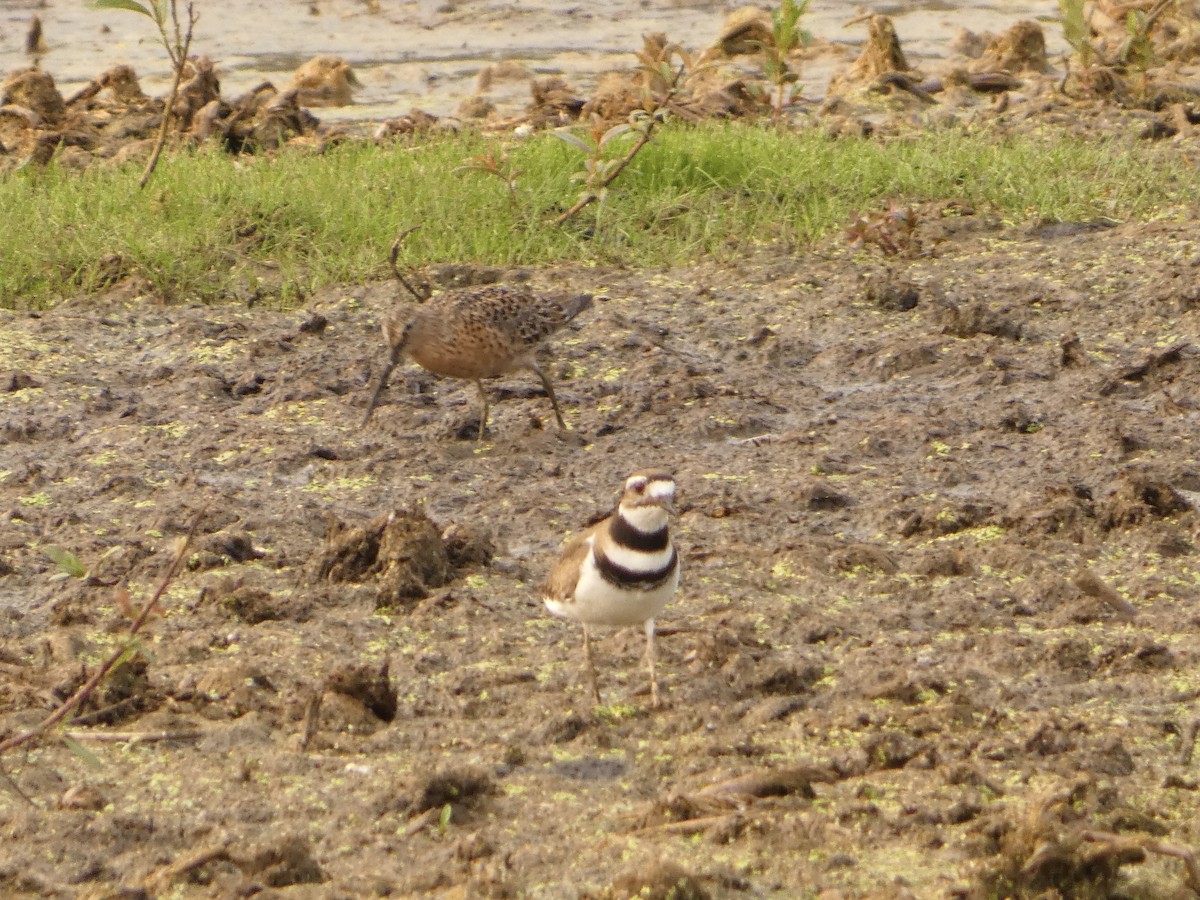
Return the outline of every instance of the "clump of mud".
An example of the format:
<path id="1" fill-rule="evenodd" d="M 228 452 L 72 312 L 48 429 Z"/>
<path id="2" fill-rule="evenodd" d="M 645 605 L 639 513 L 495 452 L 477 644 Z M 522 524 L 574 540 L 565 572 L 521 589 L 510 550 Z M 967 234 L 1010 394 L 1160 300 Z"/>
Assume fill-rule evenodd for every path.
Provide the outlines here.
<path id="1" fill-rule="evenodd" d="M 316 563 L 317 577 L 331 582 L 354 581 L 370 581 L 377 587 L 376 604 L 378 608 L 398 607 L 426 597 L 430 589 L 445 585 L 451 579 L 452 569 L 449 552 L 437 528 L 422 511 L 398 510 L 378 517 L 364 526 L 350 526 L 335 519 L 330 522 L 325 549 Z"/>
<path id="2" fill-rule="evenodd" d="M 821 126 L 833 134 L 897 133 L 955 122 L 991 123 L 1000 117 L 1018 124 L 1035 115 L 1055 118 L 1082 102 L 1163 113 L 1144 130 L 1147 137 L 1167 138 L 1191 129 L 1199 95 L 1183 70 L 1200 55 L 1193 22 L 1172 7 L 1162 7 L 1143 20 L 1144 38 L 1134 42 L 1126 16 L 1115 33 L 1103 9 L 1091 10 L 1088 34 L 1077 36 L 1077 53 L 1060 72 L 1048 58 L 1041 24 L 1023 19 L 999 35 L 958 34 L 950 47 L 958 54 L 938 72 L 921 73 L 907 55 L 891 18 L 885 15 L 864 16 L 866 39 L 858 57 L 832 78 L 827 94 L 815 109 L 782 90 L 802 72 L 806 57 L 829 50 L 821 40 L 781 55 L 775 44 L 772 14 L 755 6 L 733 10 L 710 48 L 686 48 L 663 33 L 645 34 L 631 69 L 600 73 L 591 96 L 582 94 L 560 75 L 537 77 L 528 67 L 513 61 L 490 62 L 477 73 L 475 94 L 461 99 L 458 119 L 442 119 L 419 109 L 376 124 L 374 140 L 413 139 L 467 122 L 487 130 L 506 132 L 586 124 L 600 133 L 635 116 L 670 115 L 691 122 L 725 118 L 786 120 L 795 127 Z M 59 94 L 51 74 L 34 67 L 8 73 L 0 100 L 0 170 L 58 159 L 64 166 L 83 167 L 98 159 L 144 159 L 149 153 L 165 112 L 165 99 L 147 99 L 132 68 L 116 65 L 68 99 Z M 302 65 L 281 89 L 266 82 L 234 99 L 221 95 L 217 63 L 198 55 L 185 61 L 180 90 L 171 109 L 171 136 L 176 143 L 215 143 L 236 154 L 274 151 L 286 145 L 317 149 L 348 136 L 343 128 L 323 126 L 309 108 L 347 106 L 361 85 L 352 68 L 340 57 L 322 54 Z M 495 85 L 528 82 L 530 100 L 521 114 L 505 116 L 489 94 Z"/>

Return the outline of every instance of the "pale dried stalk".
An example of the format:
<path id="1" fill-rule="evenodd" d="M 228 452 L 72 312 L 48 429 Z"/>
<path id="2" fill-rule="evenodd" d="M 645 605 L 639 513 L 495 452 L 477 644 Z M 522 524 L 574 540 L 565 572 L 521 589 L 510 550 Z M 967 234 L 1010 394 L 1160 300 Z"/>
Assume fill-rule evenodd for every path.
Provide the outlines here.
<path id="1" fill-rule="evenodd" d="M 144 743 L 197 740 L 203 736 L 203 732 L 198 730 L 167 732 L 82 732 L 78 731 L 64 732 L 65 737 L 80 742 L 84 741 L 122 743 Z"/>

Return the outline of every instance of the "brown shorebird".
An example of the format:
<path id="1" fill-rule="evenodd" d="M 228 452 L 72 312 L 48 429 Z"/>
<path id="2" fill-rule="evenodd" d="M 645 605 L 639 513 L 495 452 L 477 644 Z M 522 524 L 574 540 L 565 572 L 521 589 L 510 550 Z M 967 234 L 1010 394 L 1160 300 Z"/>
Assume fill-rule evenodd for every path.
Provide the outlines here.
<path id="1" fill-rule="evenodd" d="M 535 359 L 535 351 L 544 339 L 560 329 L 592 304 L 592 295 L 582 294 L 564 301 L 536 294 L 525 287 L 497 285 L 448 291 L 433 299 L 409 320 L 395 313 L 383 322 L 383 332 L 391 354 L 370 401 L 362 424 L 367 425 L 393 370 L 405 355 L 435 375 L 474 380 L 483 403 L 478 438 L 483 438 L 489 415 L 489 400 L 481 380 L 525 369 L 537 374 L 550 399 L 559 428 L 566 428 L 552 383 Z M 393 268 L 397 248 L 393 247 Z"/>
<path id="2" fill-rule="evenodd" d="M 650 675 L 652 707 L 660 705 L 655 668 L 655 618 L 675 593 L 680 579 L 680 561 L 668 531 L 668 520 L 673 508 L 676 486 L 673 477 L 666 472 L 651 470 L 634 473 L 626 479 L 622 496 L 614 512 L 571 540 L 541 586 L 541 595 L 551 613 L 583 624 L 585 658 L 595 702 L 600 702 L 589 632 L 590 625 L 621 626 L 642 625 L 646 636 L 646 656 Z"/>

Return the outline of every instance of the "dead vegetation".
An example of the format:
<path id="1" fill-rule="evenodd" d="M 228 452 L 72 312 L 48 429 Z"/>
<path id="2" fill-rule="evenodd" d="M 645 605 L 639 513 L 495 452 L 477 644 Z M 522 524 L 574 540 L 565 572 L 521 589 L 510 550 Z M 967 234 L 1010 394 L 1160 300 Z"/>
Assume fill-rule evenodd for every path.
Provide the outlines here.
<path id="1" fill-rule="evenodd" d="M 1164 137 L 1190 127 L 1199 97 L 1177 72 L 1197 55 L 1194 22 L 1171 0 L 1124 11 L 1064 0 L 1063 30 L 1073 52 L 1063 72 L 1048 59 L 1042 25 L 1021 20 L 999 35 L 961 35 L 956 44 L 969 56 L 930 76 L 914 71 L 889 16 L 865 16 L 866 37 L 861 54 L 836 77 L 819 105 L 801 97 L 803 63 L 815 37 L 802 27 L 807 3 L 787 0 L 769 11 L 749 6 L 732 12 L 713 46 L 691 50 L 662 32 L 645 35 L 632 69 L 601 74 L 591 95 L 582 94 L 559 76 L 536 78 L 526 66 L 510 61 L 484 66 L 464 115 L 492 134 L 507 135 L 517 128 L 575 128 L 594 135 L 586 148 L 585 197 L 597 197 L 637 153 L 627 146 L 617 154 L 600 152 L 617 135 L 631 131 L 645 139 L 668 118 L 688 122 L 718 118 L 767 119 L 793 127 L 823 126 L 833 134 L 876 131 L 879 106 L 898 114 L 892 131 L 913 107 L 943 107 L 958 117 L 992 97 L 994 109 L 979 108 L 968 117 L 982 121 L 1004 113 L 1013 96 L 1024 102 L 1053 90 L 1069 103 L 1094 100 L 1162 112 L 1158 127 Z M 215 61 L 188 52 L 196 13 L 190 5 L 183 15 L 170 0 L 155 0 L 150 5 L 116 3 L 114 8 L 140 8 L 156 25 L 177 79 L 165 99 L 148 100 L 129 66 L 115 67 L 66 100 L 57 92 L 51 74 L 36 67 L 8 73 L 0 102 L 0 157 L 7 167 L 59 159 L 81 168 L 97 159 L 150 155 L 149 173 L 164 142 L 218 142 L 233 154 L 272 151 L 289 144 L 318 149 L 344 137 L 340 126 L 324 127 L 308 108 L 347 105 L 361 86 L 352 68 L 341 58 L 322 54 L 302 65 L 281 89 L 267 82 L 232 100 L 220 95 Z M 377 140 L 410 139 L 461 124 L 414 108 L 408 115 L 380 123 L 374 134 Z M 524 114 L 504 117 L 486 93 L 500 83 L 528 83 L 531 97 Z M 113 142 L 118 139 L 129 148 L 114 153 Z"/>

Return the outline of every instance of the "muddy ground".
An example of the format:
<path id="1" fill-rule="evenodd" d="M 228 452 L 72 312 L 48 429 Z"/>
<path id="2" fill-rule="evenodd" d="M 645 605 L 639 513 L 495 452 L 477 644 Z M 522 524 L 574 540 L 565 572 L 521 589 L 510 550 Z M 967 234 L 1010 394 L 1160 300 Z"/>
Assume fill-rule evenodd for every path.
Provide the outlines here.
<path id="1" fill-rule="evenodd" d="M 0 673 L 0 741 L 38 723 L 119 644 L 194 521 L 197 533 L 136 650 L 63 731 L 0 757 L 0 890 L 5 896 L 598 897 L 1190 896 L 1183 861 L 1160 852 L 1200 846 L 1200 781 L 1187 749 L 1199 711 L 1200 248 L 1196 221 L 1119 226 L 1006 227 L 980 213 L 923 208 L 917 254 L 888 263 L 835 237 L 800 255 L 777 250 L 688 269 L 435 270 L 442 284 L 503 279 L 606 295 L 548 348 L 571 431 L 559 433 L 536 380 L 518 375 L 498 382 L 488 440 L 474 442 L 475 387 L 404 367 L 366 430 L 358 427 L 383 351 L 376 324 L 401 295 L 391 281 L 325 291 L 299 310 L 160 305 L 134 281 L 40 314 L 0 312 Z M 659 622 L 664 710 L 650 710 L 639 635 L 617 632 L 597 644 L 605 705 L 594 709 L 582 680 L 579 629 L 545 614 L 534 591 L 564 537 L 610 504 L 624 475 L 648 464 L 673 468 L 683 493 L 676 528 L 685 563 L 681 591 Z"/>

